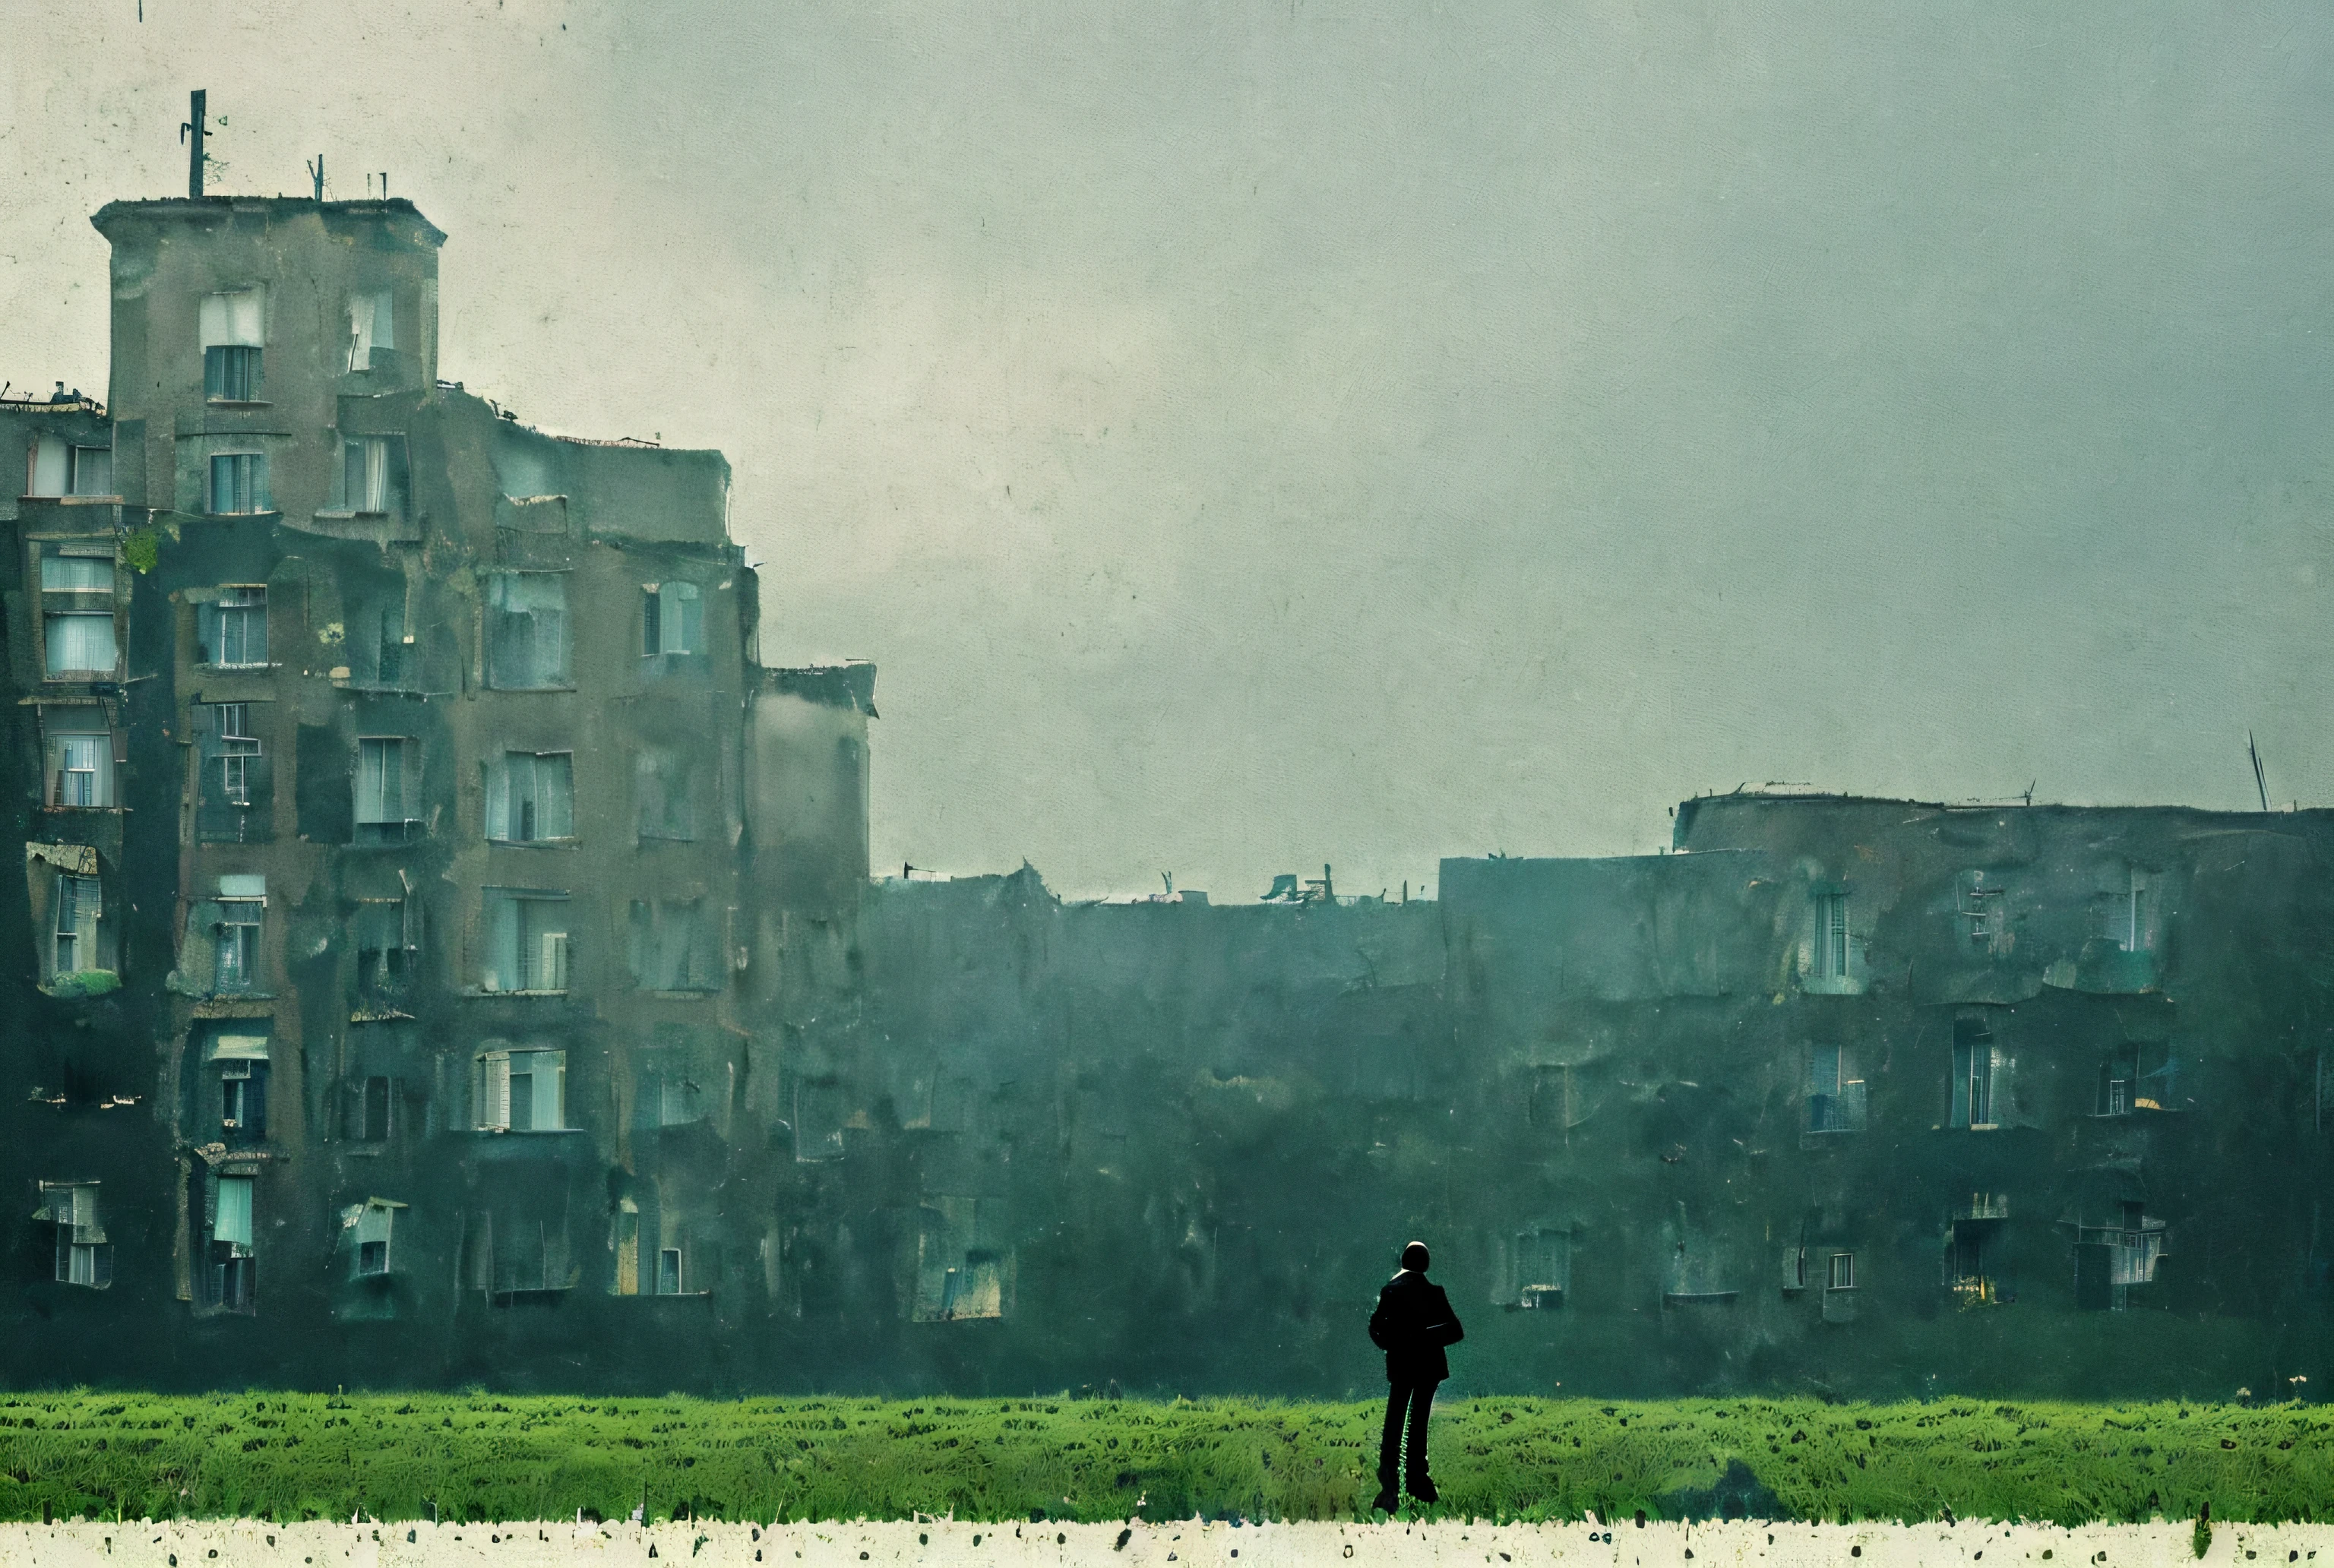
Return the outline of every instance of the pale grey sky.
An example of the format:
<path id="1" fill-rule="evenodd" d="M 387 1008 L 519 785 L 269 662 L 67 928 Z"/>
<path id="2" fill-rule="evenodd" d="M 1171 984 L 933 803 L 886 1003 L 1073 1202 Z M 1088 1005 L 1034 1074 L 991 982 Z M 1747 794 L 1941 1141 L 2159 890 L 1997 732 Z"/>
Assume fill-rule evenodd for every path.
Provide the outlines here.
<path id="1" fill-rule="evenodd" d="M 1162 871 L 1227 899 L 1334 861 L 1342 891 L 1429 882 L 1442 853 L 1626 853 L 1664 842 L 1674 798 L 1771 779 L 1866 793 L 2252 805 L 2245 730 L 2258 732 L 2278 802 L 2334 795 L 2326 633 L 2334 264 L 2334 7 L 1776 4 L 823 5 L 715 0 L 10 0 L 0 71 L 0 377 L 102 385 L 104 248 L 85 217 L 108 198 L 180 191 L 185 91 L 209 90 L 227 191 L 298 192 L 319 149 L 344 197 L 377 168 L 445 229 L 443 370 L 549 429 L 722 447 L 736 467 L 732 525 L 763 568 L 766 658 L 878 659 L 875 859 L 964 871 L 1033 863 L 1070 893 L 1146 892 Z"/>

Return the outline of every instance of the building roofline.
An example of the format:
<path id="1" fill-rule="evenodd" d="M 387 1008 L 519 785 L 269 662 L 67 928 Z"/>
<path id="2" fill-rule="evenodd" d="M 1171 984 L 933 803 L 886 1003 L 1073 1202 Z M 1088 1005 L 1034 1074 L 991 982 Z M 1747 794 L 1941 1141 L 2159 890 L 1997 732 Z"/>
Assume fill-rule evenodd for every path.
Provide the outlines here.
<path id="1" fill-rule="evenodd" d="M 242 210 L 277 213 L 317 212 L 328 218 L 335 216 L 409 218 L 417 224 L 432 247 L 443 245 L 448 236 L 420 213 L 413 201 L 401 197 L 319 202 L 308 197 L 207 196 L 200 198 L 182 197 L 119 200 L 102 206 L 90 220 L 101 235 L 113 237 L 109 226 L 134 219 L 161 219 L 213 220 Z"/>

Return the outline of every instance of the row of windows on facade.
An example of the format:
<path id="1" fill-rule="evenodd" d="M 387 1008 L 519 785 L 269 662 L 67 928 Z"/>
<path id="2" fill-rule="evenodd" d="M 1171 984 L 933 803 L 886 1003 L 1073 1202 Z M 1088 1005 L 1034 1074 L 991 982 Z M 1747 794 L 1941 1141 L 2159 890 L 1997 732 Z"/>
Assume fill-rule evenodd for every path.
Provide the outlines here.
<path id="1" fill-rule="evenodd" d="M 2168 1238 L 2165 1223 L 2145 1216 L 2141 1203 L 2128 1202 L 2111 1223 L 2061 1225 L 2059 1228 L 2071 1236 L 2078 1306 L 2121 1306 L 2123 1295 L 2100 1295 L 2099 1289 L 2118 1293 L 2154 1282 Z M 1944 1282 L 1959 1298 L 1990 1303 L 2016 1299 L 2001 1275 L 2001 1240 L 2009 1205 L 1993 1193 L 1975 1193 L 1948 1227 L 1944 1245 Z M 1518 1233 L 1513 1239 L 1514 1301 L 1523 1308 L 1546 1310 L 1562 1306 L 1571 1288 L 1574 1232 L 1567 1227 L 1541 1227 Z M 1799 1243 L 1784 1250 L 1779 1287 L 1787 1295 L 1819 1288 L 1828 1294 L 1856 1292 L 1859 1284 L 1858 1255 L 1851 1249 Z M 1664 1297 L 1673 1305 L 1731 1301 L 1741 1293 L 1680 1243 L 1665 1284 Z"/>
<path id="2" fill-rule="evenodd" d="M 2090 900 L 2091 935 L 2127 953 L 2140 953 L 2155 948 L 2155 878 L 2142 867 L 2125 867 L 2117 890 L 2094 894 Z M 1808 949 L 1808 975 L 1819 982 L 1846 982 L 1852 977 L 1855 953 L 1851 939 L 1851 896 L 1843 890 L 1818 890 L 1810 895 L 1811 929 Z M 1982 871 L 1971 871 L 1956 878 L 1955 920 L 1970 943 L 1991 949 L 2007 932 L 2003 902 L 2010 890 Z"/>
<path id="3" fill-rule="evenodd" d="M 491 993 L 564 994 L 570 988 L 574 944 L 574 899 L 564 890 L 493 888 L 482 890 L 479 990 Z M 625 961 L 632 981 L 643 990 L 680 993 L 719 990 L 724 979 L 716 914 L 705 899 L 630 899 L 625 931 Z M 267 907 L 265 876 L 239 873 L 218 878 L 217 894 L 190 907 L 188 943 L 209 943 L 210 994 L 266 994 L 263 941 Z M 418 974 L 424 945 L 420 905 L 410 898 L 360 899 L 349 930 L 364 998 L 391 998 L 404 993 Z M 100 878 L 60 874 L 55 899 L 60 913 L 52 963 L 60 976 L 87 969 L 96 957 L 103 904 Z"/>
<path id="4" fill-rule="evenodd" d="M 203 361 L 205 394 L 208 400 L 231 404 L 260 401 L 264 391 L 264 359 L 268 326 L 268 288 L 263 283 L 207 294 L 198 307 L 198 336 Z M 336 352 L 336 368 L 350 374 L 392 369 L 398 361 L 394 291 L 366 288 L 351 293 L 345 299 L 347 330 L 344 346 Z"/>
<path id="5" fill-rule="evenodd" d="M 1990 1026 L 1981 1020 L 1957 1019 L 1949 1076 L 1948 1127 L 1983 1130 L 1996 1128 L 2006 1108 L 2001 1101 L 2015 1066 L 2014 1059 L 1994 1042 Z M 2100 1054 L 2093 1115 L 2113 1118 L 2176 1108 L 2179 1061 L 2166 1047 L 2123 1044 Z M 1811 1133 L 1853 1132 L 1866 1130 L 1868 1110 L 1867 1088 L 1852 1048 L 1827 1044 L 1810 1049 L 1806 1092 L 1807 1130 Z"/>
<path id="6" fill-rule="evenodd" d="M 559 688 L 573 683 L 567 573 L 559 572 L 501 572 L 488 578 L 486 673 L 489 685 L 499 689 Z M 53 679 L 111 678 L 121 665 L 114 593 L 115 566 L 110 548 L 100 553 L 45 553 L 41 559 L 44 674 Z M 266 588 L 263 585 L 231 585 L 196 605 L 198 659 L 206 666 L 223 669 L 263 669 L 270 664 Z M 701 589 L 691 582 L 643 584 L 641 601 L 641 658 L 700 656 L 706 651 Z M 413 641 L 400 601 L 378 607 L 366 630 L 379 635 L 364 650 L 372 662 L 365 676 L 385 686 L 400 686 L 420 672 L 410 668 Z"/>

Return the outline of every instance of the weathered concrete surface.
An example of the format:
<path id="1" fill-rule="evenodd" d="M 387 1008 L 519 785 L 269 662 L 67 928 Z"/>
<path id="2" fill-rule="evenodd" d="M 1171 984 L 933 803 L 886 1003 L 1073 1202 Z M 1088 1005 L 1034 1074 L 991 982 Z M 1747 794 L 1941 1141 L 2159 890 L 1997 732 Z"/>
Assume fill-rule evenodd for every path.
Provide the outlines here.
<path id="1" fill-rule="evenodd" d="M 1830 1525 L 1745 1523 L 1615 1525 L 1345 1524 L 997 1524 L 924 1521 L 757 1526 L 733 1524 L 275 1525 L 252 1521 L 0 1525 L 0 1563 L 31 1568 L 454 1568 L 473 1563 L 523 1568 L 565 1564 L 689 1563 L 690 1568 L 749 1568 L 757 1563 L 825 1568 L 941 1563 L 1037 1568 L 1078 1561 L 1188 1568 L 1461 1568 L 1478 1562 L 1501 1568 L 1551 1563 L 1703 1566 L 1750 1563 L 1893 1568 L 1982 1562 L 2117 1568 L 2183 1568 L 2195 1563 L 2192 1524 L 2108 1525 L 2078 1528 L 1979 1523 Z M 2216 1525 L 2204 1564 L 2302 1563 L 2334 1554 L 2334 1525 Z"/>

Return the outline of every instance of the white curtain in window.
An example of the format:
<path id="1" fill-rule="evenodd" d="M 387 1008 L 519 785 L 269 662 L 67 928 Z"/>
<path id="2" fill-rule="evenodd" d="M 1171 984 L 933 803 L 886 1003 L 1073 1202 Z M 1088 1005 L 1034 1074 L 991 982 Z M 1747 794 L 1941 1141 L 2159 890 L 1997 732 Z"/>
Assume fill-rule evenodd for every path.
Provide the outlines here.
<path id="1" fill-rule="evenodd" d="M 43 592 L 111 592 L 114 586 L 114 563 L 110 557 L 46 554 L 41 560 L 41 588 Z"/>
<path id="2" fill-rule="evenodd" d="M 46 673 L 53 678 L 76 672 L 112 673 L 119 660 L 112 614 L 66 612 L 48 615 L 45 619 L 46 639 Z"/>
<path id="3" fill-rule="evenodd" d="M 199 322 L 201 347 L 237 346 L 264 347 L 265 288 L 255 286 L 240 291 L 210 294 L 201 303 Z"/>
<path id="4" fill-rule="evenodd" d="M 363 461 L 360 511 L 381 512 L 387 510 L 388 494 L 389 441 L 381 438 L 367 438 L 363 443 Z"/>
<path id="5" fill-rule="evenodd" d="M 253 1245 L 253 1200 L 254 1178 L 247 1176 L 223 1176 L 218 1178 L 217 1205 L 213 1231 L 213 1239 L 248 1247 Z"/>
<path id="6" fill-rule="evenodd" d="M 70 458 L 68 443 L 54 436 L 42 435 L 34 438 L 28 457 L 26 495 L 37 497 L 53 497 L 65 495 L 69 483 Z"/>

